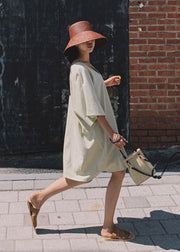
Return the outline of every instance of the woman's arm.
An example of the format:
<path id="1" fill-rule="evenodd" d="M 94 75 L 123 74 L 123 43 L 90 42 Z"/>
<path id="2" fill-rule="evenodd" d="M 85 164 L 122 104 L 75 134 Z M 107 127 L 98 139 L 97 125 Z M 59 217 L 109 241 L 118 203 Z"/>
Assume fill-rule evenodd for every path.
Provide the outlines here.
<path id="1" fill-rule="evenodd" d="M 119 85 L 120 83 L 121 78 L 118 74 L 118 76 L 113 76 L 109 78 L 104 81 L 106 87 L 114 86 L 115 85 Z"/>
<path id="2" fill-rule="evenodd" d="M 114 142 L 118 140 L 119 138 L 119 134 L 115 132 L 109 124 L 105 117 L 106 116 L 97 116 L 97 120 L 100 125 L 105 131 L 108 135 L 112 142 Z M 118 141 L 115 145 L 118 149 L 122 149 L 125 145 L 127 142 L 127 140 L 123 137 L 121 135 L 120 141 Z"/>

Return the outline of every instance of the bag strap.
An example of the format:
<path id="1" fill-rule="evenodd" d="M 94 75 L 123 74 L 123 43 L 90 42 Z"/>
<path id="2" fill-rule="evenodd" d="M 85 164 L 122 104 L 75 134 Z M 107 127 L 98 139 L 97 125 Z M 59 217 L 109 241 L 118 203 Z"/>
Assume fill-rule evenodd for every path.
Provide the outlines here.
<path id="1" fill-rule="evenodd" d="M 152 177 L 155 179 L 161 179 L 164 173 L 168 167 L 169 164 L 175 156 L 180 154 L 180 152 L 177 152 L 173 154 L 168 158 L 166 165 L 163 170 L 161 174 L 159 175 L 153 175 L 153 171 L 154 172 L 156 165 L 157 167 L 158 162 L 153 166 L 152 173 L 151 175 L 145 173 L 141 171 L 136 168 L 131 166 L 131 164 L 127 161 L 129 165 L 130 165 L 133 170 L 135 170 L 140 173 L 147 176 Z M 124 158 L 126 159 L 127 158 L 124 153 L 120 150 L 121 153 L 123 157 Z"/>

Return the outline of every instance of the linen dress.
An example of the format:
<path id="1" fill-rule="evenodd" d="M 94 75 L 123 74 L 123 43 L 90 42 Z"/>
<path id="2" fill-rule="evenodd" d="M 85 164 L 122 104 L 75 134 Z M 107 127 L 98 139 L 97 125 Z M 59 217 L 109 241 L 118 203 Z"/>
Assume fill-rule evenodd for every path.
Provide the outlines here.
<path id="1" fill-rule="evenodd" d="M 91 180 L 103 171 L 111 172 L 120 171 L 126 169 L 125 165 L 123 163 L 123 158 L 117 147 L 111 143 L 107 134 L 98 123 L 97 118 L 98 115 L 105 116 L 108 122 L 115 132 L 118 132 L 118 130 L 114 114 L 108 93 L 103 79 L 100 73 L 81 62 L 77 62 L 71 65 L 70 74 L 70 92 L 67 117 L 63 153 L 63 175 L 67 178 L 78 181 L 87 182 Z"/>

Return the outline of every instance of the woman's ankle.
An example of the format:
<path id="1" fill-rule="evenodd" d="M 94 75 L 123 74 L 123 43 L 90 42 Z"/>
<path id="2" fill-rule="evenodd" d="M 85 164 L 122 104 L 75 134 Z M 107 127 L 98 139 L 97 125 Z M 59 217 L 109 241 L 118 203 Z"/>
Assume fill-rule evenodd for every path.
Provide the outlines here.
<path id="1" fill-rule="evenodd" d="M 42 199 L 40 197 L 40 193 L 39 192 L 35 192 L 30 195 L 30 200 L 32 204 L 34 207 L 34 208 L 39 209 L 40 209 L 40 208 L 42 205 Z"/>

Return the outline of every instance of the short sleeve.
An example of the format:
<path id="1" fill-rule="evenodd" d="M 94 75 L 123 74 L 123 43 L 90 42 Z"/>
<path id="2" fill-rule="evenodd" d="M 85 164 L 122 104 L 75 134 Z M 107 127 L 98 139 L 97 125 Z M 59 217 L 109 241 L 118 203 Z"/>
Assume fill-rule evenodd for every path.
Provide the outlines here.
<path id="1" fill-rule="evenodd" d="M 86 127 L 91 127 L 96 120 L 98 115 L 105 115 L 104 111 L 96 94 L 94 85 L 88 69 L 82 66 L 76 66 L 76 69 L 72 69 L 71 72 L 71 88 L 72 102 L 73 110 L 76 115 L 79 119 L 82 126 L 88 128 Z"/>

